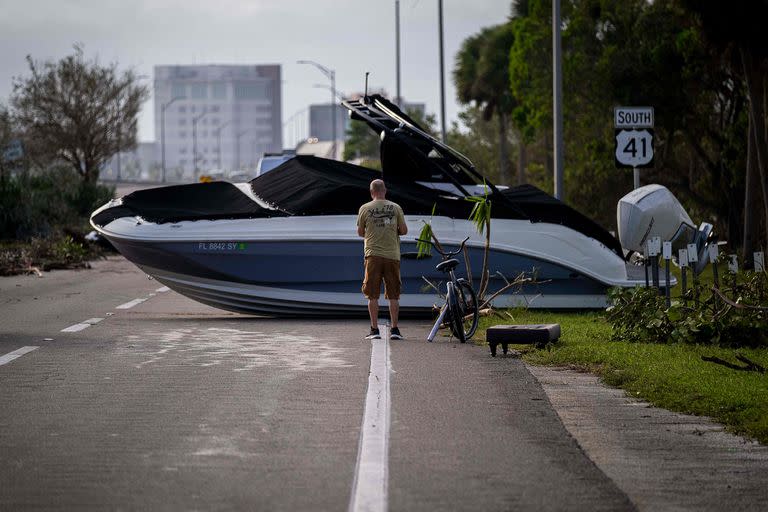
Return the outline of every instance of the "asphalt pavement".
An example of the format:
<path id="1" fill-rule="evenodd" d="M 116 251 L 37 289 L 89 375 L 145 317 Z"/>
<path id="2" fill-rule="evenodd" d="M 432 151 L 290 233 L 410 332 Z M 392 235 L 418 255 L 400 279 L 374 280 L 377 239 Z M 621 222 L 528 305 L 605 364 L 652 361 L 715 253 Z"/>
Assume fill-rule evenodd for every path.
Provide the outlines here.
<path id="1" fill-rule="evenodd" d="M 546 392 L 521 360 L 509 357 L 490 358 L 486 348 L 439 337 L 434 344 L 425 343 L 429 321 L 401 322 L 406 341 L 362 341 L 368 329 L 366 320 L 299 320 L 254 318 L 213 309 L 169 291 L 118 256 L 94 263 L 92 270 L 50 272 L 41 277 L 19 276 L 0 280 L 0 510 L 34 509 L 199 510 L 349 510 L 352 495 L 381 490 L 382 500 L 370 500 L 375 510 L 634 510 L 632 489 L 597 465 L 564 425 Z M 380 375 L 389 376 L 384 386 L 375 387 Z"/>

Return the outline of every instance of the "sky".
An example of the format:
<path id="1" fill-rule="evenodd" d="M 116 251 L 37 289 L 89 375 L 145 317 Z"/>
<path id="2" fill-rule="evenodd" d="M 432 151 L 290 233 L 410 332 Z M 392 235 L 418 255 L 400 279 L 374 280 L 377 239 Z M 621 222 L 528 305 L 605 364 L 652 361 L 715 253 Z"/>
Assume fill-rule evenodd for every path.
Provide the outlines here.
<path id="1" fill-rule="evenodd" d="M 329 84 L 328 79 L 312 66 L 297 64 L 297 60 L 312 60 L 336 71 L 337 90 L 345 94 L 364 90 L 364 72 L 370 72 L 369 88 L 384 88 L 394 97 L 396 87 L 395 42 L 395 0 L 41 0 L 0 0 L 0 102 L 6 103 L 11 92 L 13 78 L 28 75 L 27 54 L 36 60 L 58 59 L 72 52 L 73 43 L 82 43 L 87 56 L 105 64 L 116 62 L 121 69 L 131 68 L 151 86 L 154 65 L 217 64 L 281 64 L 283 81 L 283 124 L 302 117 L 308 105 L 330 101 L 330 92 L 313 84 Z M 437 114 L 439 127 L 439 94 L 438 0 L 401 0 L 401 90 L 405 100 L 426 103 L 427 112 Z M 464 39 L 487 26 L 503 23 L 510 13 L 511 0 L 443 0 L 446 87 L 446 116 L 449 128 L 460 109 L 451 77 L 456 53 Z M 155 140 L 151 98 L 141 111 L 139 122 L 139 141 Z"/>

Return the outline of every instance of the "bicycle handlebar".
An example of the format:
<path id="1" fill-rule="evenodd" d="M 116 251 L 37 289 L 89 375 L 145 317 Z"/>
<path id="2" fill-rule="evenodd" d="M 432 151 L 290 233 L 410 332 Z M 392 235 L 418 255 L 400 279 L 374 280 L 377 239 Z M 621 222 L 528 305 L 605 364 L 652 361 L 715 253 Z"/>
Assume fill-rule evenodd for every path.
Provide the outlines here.
<path id="1" fill-rule="evenodd" d="M 466 237 L 461 243 L 459 247 L 456 251 L 446 252 L 442 251 L 433 241 L 416 238 L 415 241 L 420 242 L 427 243 L 433 246 L 437 252 L 438 252 L 446 259 L 456 255 L 462 251 L 466 243 L 470 237 Z"/>

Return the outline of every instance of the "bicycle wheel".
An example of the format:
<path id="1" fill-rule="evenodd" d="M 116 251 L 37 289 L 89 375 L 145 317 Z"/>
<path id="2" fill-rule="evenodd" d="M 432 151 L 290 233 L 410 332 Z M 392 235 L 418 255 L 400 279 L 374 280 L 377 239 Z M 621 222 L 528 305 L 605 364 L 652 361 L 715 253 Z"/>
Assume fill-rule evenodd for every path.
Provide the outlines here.
<path id="1" fill-rule="evenodd" d="M 447 285 L 447 296 L 446 296 L 448 308 L 447 314 L 450 330 L 457 339 L 464 344 L 465 338 L 463 326 L 463 312 L 458 297 L 458 291 L 453 282 L 448 282 Z"/>
<path id="2" fill-rule="evenodd" d="M 464 279 L 457 279 L 457 287 L 455 287 L 457 298 L 463 313 L 462 324 L 462 328 L 465 340 L 471 339 L 478 327 L 479 315 L 479 306 L 476 294 L 469 282 Z"/>

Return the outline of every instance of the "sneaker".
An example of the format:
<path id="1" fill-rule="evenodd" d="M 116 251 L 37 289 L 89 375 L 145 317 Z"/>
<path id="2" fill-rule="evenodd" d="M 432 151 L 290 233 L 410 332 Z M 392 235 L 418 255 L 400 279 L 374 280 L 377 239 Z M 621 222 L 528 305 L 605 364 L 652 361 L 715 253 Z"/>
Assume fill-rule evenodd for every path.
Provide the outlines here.
<path id="1" fill-rule="evenodd" d="M 380 332 L 378 328 L 374 328 L 372 327 L 369 334 L 365 337 L 365 339 L 372 340 L 376 340 L 381 339 L 381 337 Z"/>
<path id="2" fill-rule="evenodd" d="M 403 335 L 400 332 L 399 328 L 397 327 L 392 327 L 390 333 L 390 339 L 395 340 L 400 340 L 404 339 Z"/>

